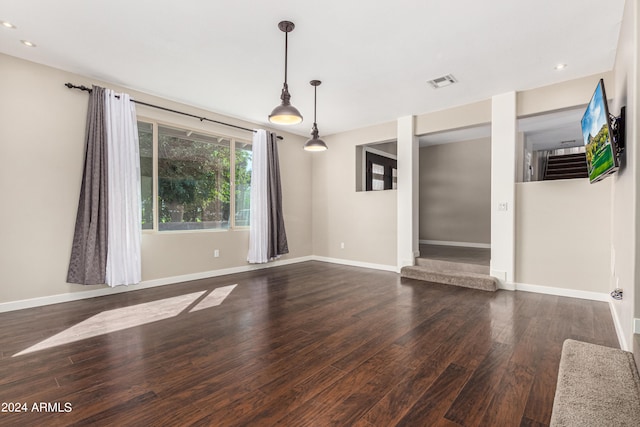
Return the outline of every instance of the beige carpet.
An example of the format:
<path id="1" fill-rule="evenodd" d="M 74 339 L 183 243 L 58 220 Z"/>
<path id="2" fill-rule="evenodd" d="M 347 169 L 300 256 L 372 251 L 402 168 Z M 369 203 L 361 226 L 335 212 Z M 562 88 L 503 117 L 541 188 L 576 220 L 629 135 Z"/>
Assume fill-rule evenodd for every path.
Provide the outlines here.
<path id="1" fill-rule="evenodd" d="M 550 426 L 578 426 L 582 427 L 593 426 L 640 426 L 640 380 L 632 353 L 621 350 L 573 340 L 566 340 L 563 345 L 552 415 Z"/>
<path id="2" fill-rule="evenodd" d="M 428 282 L 445 284 L 488 291 L 496 291 L 498 288 L 498 282 L 496 278 L 485 274 L 463 271 L 436 271 L 426 267 L 420 266 L 409 266 L 401 268 L 401 276 Z"/>

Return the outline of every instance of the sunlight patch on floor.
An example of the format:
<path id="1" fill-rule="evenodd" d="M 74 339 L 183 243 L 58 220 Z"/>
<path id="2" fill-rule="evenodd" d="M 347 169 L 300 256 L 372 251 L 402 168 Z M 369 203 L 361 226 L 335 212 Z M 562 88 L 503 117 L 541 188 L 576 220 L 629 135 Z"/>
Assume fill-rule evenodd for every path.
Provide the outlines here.
<path id="1" fill-rule="evenodd" d="M 237 285 L 238 284 L 231 285 L 214 289 L 211 293 L 203 298 L 196 306 L 189 310 L 189 312 L 199 311 L 200 310 L 220 305 Z"/>
<path id="2" fill-rule="evenodd" d="M 14 357 L 82 340 L 89 338 L 122 330 L 174 317 L 182 313 L 195 303 L 188 313 L 220 305 L 237 285 L 235 284 L 212 290 L 193 293 L 106 311 L 99 313 L 63 331 L 32 346 L 14 355 Z"/>

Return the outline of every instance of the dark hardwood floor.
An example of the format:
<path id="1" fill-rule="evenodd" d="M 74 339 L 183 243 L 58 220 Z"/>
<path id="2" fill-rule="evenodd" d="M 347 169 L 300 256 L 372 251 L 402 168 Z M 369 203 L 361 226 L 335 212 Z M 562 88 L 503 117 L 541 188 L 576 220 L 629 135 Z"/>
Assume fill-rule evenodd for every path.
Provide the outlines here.
<path id="1" fill-rule="evenodd" d="M 100 425 L 325 426 L 329 425 L 350 426 L 540 426 L 549 424 L 562 343 L 567 337 L 615 347 L 619 346 L 607 303 L 521 292 L 501 291 L 493 293 L 403 279 L 393 273 L 315 262 L 299 264 L 74 302 L 0 314 L 0 400 L 5 410 L 26 402 L 28 412 L 0 412 L 0 425 Z M 173 317 L 18 356 L 13 355 L 105 311 L 217 288 L 238 284 L 221 305 L 193 312 L 193 304 Z M 143 318 L 150 304 L 138 307 Z M 45 402 L 43 413 L 32 410 Z"/>

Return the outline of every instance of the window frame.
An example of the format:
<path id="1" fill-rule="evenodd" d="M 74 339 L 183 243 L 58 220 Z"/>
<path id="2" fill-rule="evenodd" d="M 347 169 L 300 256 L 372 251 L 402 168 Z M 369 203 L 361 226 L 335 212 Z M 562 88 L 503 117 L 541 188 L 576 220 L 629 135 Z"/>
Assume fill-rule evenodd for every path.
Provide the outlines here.
<path id="1" fill-rule="evenodd" d="M 238 226 L 235 224 L 236 192 L 236 185 L 235 181 L 236 169 L 236 144 L 239 143 L 252 148 L 252 143 L 251 139 L 241 138 L 221 132 L 212 132 L 208 130 L 198 129 L 179 124 L 164 121 L 142 116 L 137 116 L 136 121 L 152 125 L 152 182 L 153 186 L 152 191 L 152 205 L 153 213 L 152 217 L 153 225 L 152 229 L 144 229 L 143 234 L 169 233 L 167 234 L 178 233 L 221 232 L 236 231 L 244 231 L 249 230 L 250 226 Z M 159 160 L 158 156 L 159 152 L 159 128 L 161 126 L 195 133 L 215 138 L 223 138 L 229 141 L 230 160 L 229 165 L 230 169 L 229 174 L 230 180 L 229 221 L 229 225 L 227 229 L 211 228 L 188 230 L 159 230 L 159 169 L 158 164 Z"/>

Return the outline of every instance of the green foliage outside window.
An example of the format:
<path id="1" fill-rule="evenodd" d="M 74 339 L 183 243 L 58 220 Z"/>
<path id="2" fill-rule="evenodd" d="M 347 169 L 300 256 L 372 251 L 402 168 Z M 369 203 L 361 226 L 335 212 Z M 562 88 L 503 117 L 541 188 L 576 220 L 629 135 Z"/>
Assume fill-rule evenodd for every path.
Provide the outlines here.
<path id="1" fill-rule="evenodd" d="M 194 133 L 183 130 L 160 126 L 158 132 L 158 230 L 226 229 L 230 227 L 231 207 L 231 171 L 232 165 L 230 140 L 224 138 Z M 251 153 L 250 148 L 238 149 L 235 156 L 236 189 L 235 200 L 241 203 L 240 209 L 249 209 L 248 191 L 251 178 Z M 143 225 L 147 219 L 143 201 Z M 141 162 L 141 174 L 146 173 L 146 168 Z M 247 220 L 247 224 L 235 224 L 238 226 L 249 225 Z M 141 131 L 141 147 L 143 142 Z M 144 135 L 145 143 L 148 136 Z"/>
<path id="2" fill-rule="evenodd" d="M 153 128 L 151 124 L 147 123 L 138 122 L 139 147 L 140 163 L 141 187 L 141 213 L 142 229 L 153 229 Z"/>

